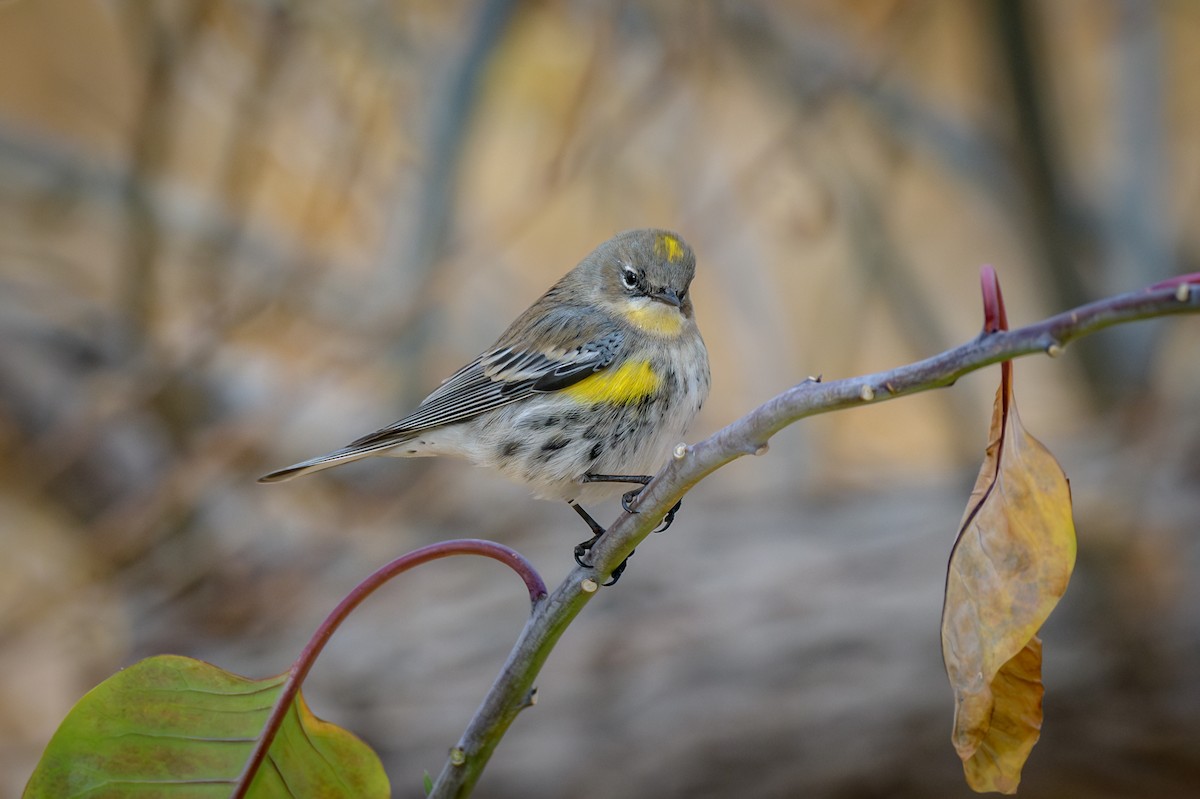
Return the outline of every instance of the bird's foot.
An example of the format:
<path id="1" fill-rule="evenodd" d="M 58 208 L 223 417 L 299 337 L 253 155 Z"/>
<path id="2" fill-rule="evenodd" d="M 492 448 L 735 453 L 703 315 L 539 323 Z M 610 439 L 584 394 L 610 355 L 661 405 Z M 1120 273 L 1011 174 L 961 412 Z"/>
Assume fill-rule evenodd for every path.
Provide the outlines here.
<path id="1" fill-rule="evenodd" d="M 664 517 L 661 524 L 653 532 L 657 533 L 663 532 L 669 528 L 675 519 L 676 514 L 681 508 L 682 500 L 679 500 L 670 508 Z M 631 505 L 633 501 L 641 492 L 644 488 L 637 488 L 625 493 L 622 497 L 621 504 L 624 510 L 629 513 L 639 513 Z"/>

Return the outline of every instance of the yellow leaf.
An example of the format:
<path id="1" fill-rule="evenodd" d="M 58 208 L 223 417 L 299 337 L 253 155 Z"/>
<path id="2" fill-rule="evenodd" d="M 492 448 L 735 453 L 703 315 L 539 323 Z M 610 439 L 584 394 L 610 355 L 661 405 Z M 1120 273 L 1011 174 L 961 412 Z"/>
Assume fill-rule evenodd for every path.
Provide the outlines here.
<path id="1" fill-rule="evenodd" d="M 1041 724 L 1043 687 L 1040 677 L 1042 644 L 1035 635 L 1018 654 L 1002 666 L 992 685 L 993 707 L 990 713 L 990 726 L 969 759 L 964 759 L 964 770 L 969 787 L 977 791 L 993 791 L 1008 794 L 1015 793 L 1023 765 L 1039 736 Z"/>
<path id="2" fill-rule="evenodd" d="M 969 502 L 949 563 L 942 623 L 942 653 L 955 697 L 953 743 L 963 763 L 968 784 L 973 790 L 1015 793 L 1022 767 L 1040 733 L 1042 713 L 1041 642 L 1035 635 L 1065 591 L 1075 560 L 1076 546 L 1068 482 L 1054 457 L 1021 426 L 1012 394 L 1011 364 L 1005 362 L 1001 387 L 997 394 L 986 457 Z"/>

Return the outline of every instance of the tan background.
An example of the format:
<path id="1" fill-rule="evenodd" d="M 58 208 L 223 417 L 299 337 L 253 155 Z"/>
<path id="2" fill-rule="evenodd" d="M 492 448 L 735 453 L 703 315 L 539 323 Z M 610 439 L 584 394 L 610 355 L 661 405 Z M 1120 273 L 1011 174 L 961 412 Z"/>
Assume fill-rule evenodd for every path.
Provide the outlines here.
<path id="1" fill-rule="evenodd" d="M 492 537 L 522 550 L 555 582 L 584 531 L 572 512 L 458 463 L 373 461 L 281 486 L 256 486 L 255 475 L 331 448 L 388 422 L 486 344 L 553 280 L 613 231 L 650 224 L 678 229 L 701 259 L 694 295 L 713 363 L 714 395 L 692 432 L 699 439 L 809 374 L 844 377 L 932 355 L 978 333 L 978 265 L 997 265 L 1014 325 L 1197 267 L 1200 195 L 1200 6 L 1189 2 L 583 2 L 119 2 L 12 0 L 0 3 L 0 577 L 0 796 L 18 793 L 52 731 L 80 694 L 121 667 L 161 651 L 191 655 L 255 677 L 282 671 L 335 601 L 375 567 L 411 547 L 455 536 Z M 641 547 L 621 585 L 587 607 L 544 669 L 539 705 L 516 722 L 478 791 L 488 797 L 968 796 L 949 738 L 951 706 L 936 639 L 944 564 L 985 440 L 995 369 L 943 392 L 808 421 L 776 437 L 769 455 L 732 464 L 693 490 L 674 529 Z M 1100 334 L 1056 359 L 1021 360 L 1016 383 L 1024 423 L 1058 455 L 1074 485 L 1081 558 L 1069 593 L 1045 631 L 1046 724 L 1022 796 L 1192 796 L 1200 785 L 1200 356 L 1200 319 L 1174 319 Z M 526 613 L 519 583 L 496 565 L 466 560 L 427 566 L 374 597 L 333 641 L 306 690 L 316 712 L 363 735 L 383 756 L 397 796 L 418 796 L 422 769 L 435 773 L 508 650 Z"/>

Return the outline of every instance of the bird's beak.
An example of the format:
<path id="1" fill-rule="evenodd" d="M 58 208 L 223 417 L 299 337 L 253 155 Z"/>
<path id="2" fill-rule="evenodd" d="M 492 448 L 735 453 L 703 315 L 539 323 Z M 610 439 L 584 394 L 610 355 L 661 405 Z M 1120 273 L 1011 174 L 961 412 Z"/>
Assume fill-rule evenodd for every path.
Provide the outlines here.
<path id="1" fill-rule="evenodd" d="M 681 308 L 681 300 L 678 294 L 674 289 L 666 288 L 649 294 L 652 299 L 668 304 L 677 308 Z"/>

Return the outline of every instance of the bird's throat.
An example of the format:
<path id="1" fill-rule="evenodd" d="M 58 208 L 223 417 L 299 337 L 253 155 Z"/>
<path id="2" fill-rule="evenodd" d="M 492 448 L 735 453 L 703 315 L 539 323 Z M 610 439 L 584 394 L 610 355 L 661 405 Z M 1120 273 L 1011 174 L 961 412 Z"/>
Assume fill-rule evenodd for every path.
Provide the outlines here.
<path id="1" fill-rule="evenodd" d="M 646 299 L 639 302 L 632 303 L 625 310 L 623 315 L 627 321 L 647 333 L 667 337 L 678 337 L 682 332 L 686 321 L 679 309 L 663 302 Z"/>

